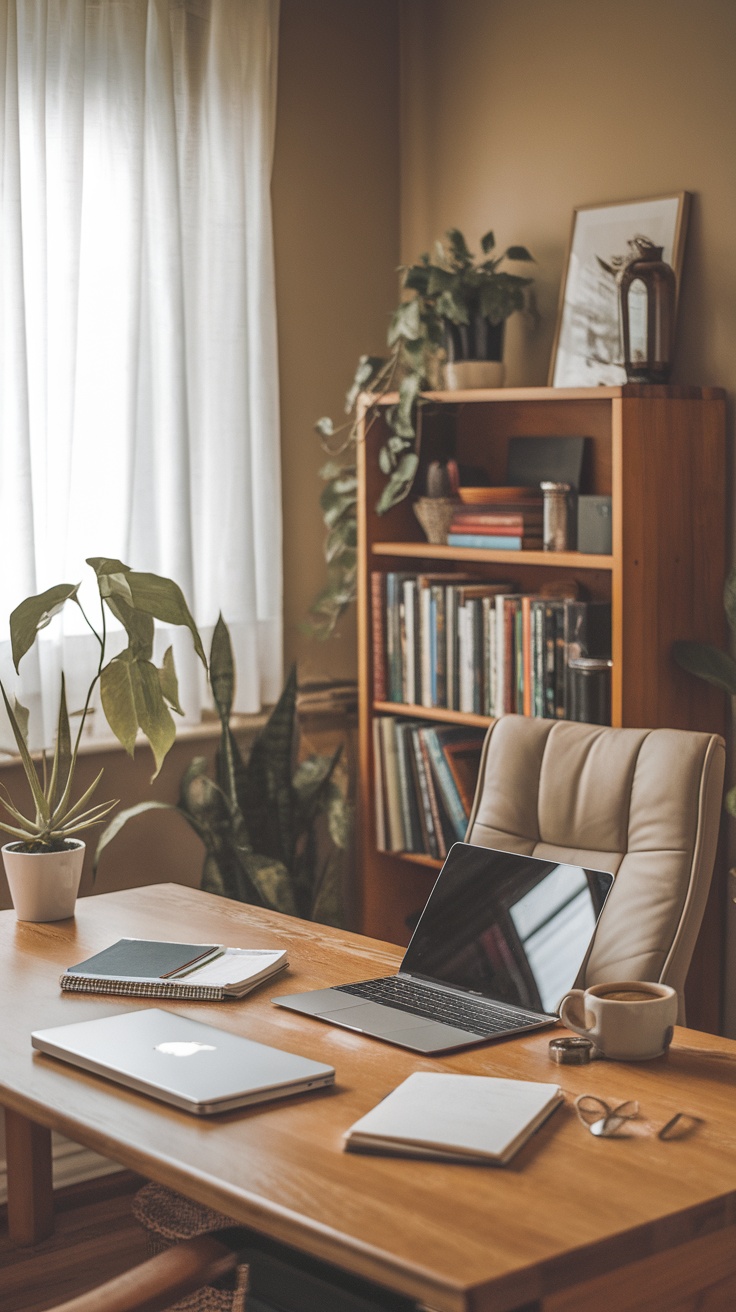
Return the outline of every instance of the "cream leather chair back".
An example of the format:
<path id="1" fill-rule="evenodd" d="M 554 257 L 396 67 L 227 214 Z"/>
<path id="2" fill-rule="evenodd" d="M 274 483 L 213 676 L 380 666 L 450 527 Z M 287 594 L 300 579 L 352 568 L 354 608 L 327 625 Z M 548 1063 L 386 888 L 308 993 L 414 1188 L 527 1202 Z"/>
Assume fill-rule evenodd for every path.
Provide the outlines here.
<path id="1" fill-rule="evenodd" d="M 676 988 L 680 1000 L 679 1023 L 684 1023 L 684 983 L 705 907 L 717 846 L 725 763 L 724 741 L 716 735 L 673 729 L 620 729 L 510 715 L 497 719 L 487 733 L 466 842 L 612 871 L 615 877 L 584 972 L 583 986 L 614 980 L 637 979 L 664 982 Z"/>

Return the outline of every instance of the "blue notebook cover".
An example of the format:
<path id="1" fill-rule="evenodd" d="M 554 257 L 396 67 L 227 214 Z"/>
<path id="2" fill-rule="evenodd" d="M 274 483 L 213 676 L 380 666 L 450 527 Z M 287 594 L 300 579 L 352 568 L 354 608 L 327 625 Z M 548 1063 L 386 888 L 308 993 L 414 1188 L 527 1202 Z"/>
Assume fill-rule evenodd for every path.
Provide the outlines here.
<path id="1" fill-rule="evenodd" d="M 521 550 L 523 541 L 522 536 L 507 536 L 495 535 L 450 533 L 447 540 L 449 545 L 494 550 Z"/>

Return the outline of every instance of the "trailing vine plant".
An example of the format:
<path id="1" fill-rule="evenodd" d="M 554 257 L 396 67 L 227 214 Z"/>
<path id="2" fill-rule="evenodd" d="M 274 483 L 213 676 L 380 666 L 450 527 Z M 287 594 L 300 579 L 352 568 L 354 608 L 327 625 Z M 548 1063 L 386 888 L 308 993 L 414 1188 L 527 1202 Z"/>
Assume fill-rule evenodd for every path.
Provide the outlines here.
<path id="1" fill-rule="evenodd" d="M 441 386 L 440 374 L 451 324 L 472 341 L 480 320 L 497 326 L 516 311 L 525 309 L 525 293 L 532 280 L 498 268 L 504 260 L 527 261 L 534 259 L 524 246 L 513 246 L 494 257 L 495 235 L 489 231 L 481 240 L 482 257 L 476 261 L 459 229 L 451 229 L 435 247 L 434 261 L 427 252 L 416 263 L 401 269 L 402 298 L 392 316 L 387 338 L 388 357 L 361 356 L 345 402 L 346 421 L 336 427 L 330 417 L 321 417 L 314 427 L 329 458 L 318 473 L 325 485 L 319 500 L 326 530 L 324 549 L 328 581 L 311 606 L 306 629 L 315 636 L 326 639 L 355 598 L 357 582 L 357 468 L 353 456 L 360 432 L 362 394 L 371 393 L 365 416 L 365 433 L 377 419 L 379 403 L 391 392 L 397 392 L 396 402 L 383 410 L 389 434 L 378 455 L 379 467 L 386 480 L 375 509 L 381 515 L 408 496 L 417 473 L 422 391 Z"/>

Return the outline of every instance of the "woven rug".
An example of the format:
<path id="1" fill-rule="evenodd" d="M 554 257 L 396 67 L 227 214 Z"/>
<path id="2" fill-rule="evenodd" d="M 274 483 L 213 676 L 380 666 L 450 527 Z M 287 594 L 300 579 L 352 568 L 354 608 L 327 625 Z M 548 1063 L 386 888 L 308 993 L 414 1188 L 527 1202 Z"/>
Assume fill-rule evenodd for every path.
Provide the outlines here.
<path id="1" fill-rule="evenodd" d="M 214 1210 L 201 1205 L 160 1184 L 148 1183 L 132 1199 L 132 1214 L 145 1231 L 148 1252 L 152 1256 L 180 1242 L 232 1226 L 232 1220 Z M 248 1281 L 248 1265 L 238 1266 L 235 1275 L 227 1282 L 230 1287 L 204 1286 L 173 1305 L 170 1312 L 245 1312 Z"/>

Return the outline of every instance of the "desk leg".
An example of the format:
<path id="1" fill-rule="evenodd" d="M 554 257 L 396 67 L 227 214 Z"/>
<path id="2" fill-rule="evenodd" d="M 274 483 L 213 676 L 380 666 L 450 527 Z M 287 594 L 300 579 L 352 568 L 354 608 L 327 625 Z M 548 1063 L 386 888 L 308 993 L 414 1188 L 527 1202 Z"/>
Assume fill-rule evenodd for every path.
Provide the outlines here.
<path id="1" fill-rule="evenodd" d="M 7 1108 L 5 1113 L 8 1198 L 8 1225 L 10 1241 L 17 1246 L 30 1246 L 48 1237 L 54 1230 L 54 1216 L 51 1145 L 51 1132 L 20 1114 Z"/>

